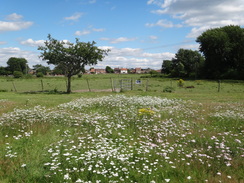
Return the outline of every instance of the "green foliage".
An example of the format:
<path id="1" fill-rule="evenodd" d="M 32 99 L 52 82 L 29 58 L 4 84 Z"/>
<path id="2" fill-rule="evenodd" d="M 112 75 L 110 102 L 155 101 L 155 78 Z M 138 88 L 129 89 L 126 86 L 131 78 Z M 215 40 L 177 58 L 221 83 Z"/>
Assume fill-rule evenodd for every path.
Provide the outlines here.
<path id="1" fill-rule="evenodd" d="M 107 73 L 114 73 L 114 71 L 110 66 L 106 66 L 105 70 L 106 70 Z"/>
<path id="2" fill-rule="evenodd" d="M 36 73 L 42 73 L 43 75 L 47 75 L 47 73 L 51 71 L 49 67 L 43 66 L 40 64 L 36 64 L 38 65 L 34 65 L 33 67 L 36 71 Z"/>
<path id="3" fill-rule="evenodd" d="M 77 74 L 78 78 L 82 78 L 82 74 L 78 74 L 78 76 Z"/>
<path id="4" fill-rule="evenodd" d="M 107 54 L 109 50 L 106 50 L 100 49 L 96 46 L 94 41 L 85 43 L 86 42 L 81 42 L 77 38 L 75 43 L 60 41 L 59 41 L 51 37 L 50 33 L 48 36 L 48 40 L 46 41 L 45 42 L 45 46 L 39 46 L 38 49 L 42 51 L 41 53 L 41 57 L 43 60 L 47 60 L 47 64 L 52 64 L 56 66 L 60 66 L 61 67 L 63 72 L 68 79 L 67 88 L 67 93 L 71 93 L 71 78 L 72 76 L 77 74 L 84 70 L 85 65 L 96 65 L 98 61 L 102 61 L 105 55 L 107 55 Z"/>
<path id="5" fill-rule="evenodd" d="M 196 41 L 200 44 L 200 50 L 204 55 L 206 60 L 204 66 L 204 73 L 206 78 L 215 79 L 225 78 L 240 79 L 244 79 L 244 44 L 243 46 L 244 38 L 244 29 L 239 26 L 229 25 L 231 26 L 227 26 L 219 28 L 210 29 L 206 31 L 199 36 Z"/>
<path id="6" fill-rule="evenodd" d="M 0 67 L 0 75 L 8 75 L 9 73 L 5 67 Z"/>
<path id="7" fill-rule="evenodd" d="M 24 74 L 20 71 L 14 71 L 13 74 L 14 78 L 21 78 L 23 75 Z"/>
<path id="8" fill-rule="evenodd" d="M 36 75 L 36 77 L 43 77 L 45 75 L 41 72 L 38 72 Z"/>
<path id="9" fill-rule="evenodd" d="M 179 87 L 183 87 L 185 82 L 183 79 L 179 79 L 178 81 L 177 79 L 177 84 Z"/>
<path id="10" fill-rule="evenodd" d="M 18 71 L 23 73 L 24 74 L 28 71 L 25 69 L 28 69 L 27 60 L 25 58 L 21 58 L 11 57 L 7 62 L 7 66 L 8 64 L 7 68 L 13 75 L 14 71 Z"/>
<path id="11" fill-rule="evenodd" d="M 172 62 L 171 60 L 164 60 L 162 66 L 162 70 L 160 71 L 164 74 L 170 74 L 173 68 L 171 67 L 173 67 Z"/>
<path id="12" fill-rule="evenodd" d="M 163 92 L 170 93 L 174 92 L 176 90 L 174 88 L 170 86 L 166 86 L 163 90 Z"/>

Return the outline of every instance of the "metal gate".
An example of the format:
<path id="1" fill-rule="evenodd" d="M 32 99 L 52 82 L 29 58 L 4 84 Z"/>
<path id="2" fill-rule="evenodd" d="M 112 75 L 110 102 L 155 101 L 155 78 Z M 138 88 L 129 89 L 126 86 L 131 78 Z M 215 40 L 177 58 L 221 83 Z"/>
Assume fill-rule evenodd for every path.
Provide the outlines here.
<path id="1" fill-rule="evenodd" d="M 133 90 L 133 86 L 132 79 L 122 79 L 118 80 L 115 80 L 113 81 L 114 91 L 120 91 Z"/>

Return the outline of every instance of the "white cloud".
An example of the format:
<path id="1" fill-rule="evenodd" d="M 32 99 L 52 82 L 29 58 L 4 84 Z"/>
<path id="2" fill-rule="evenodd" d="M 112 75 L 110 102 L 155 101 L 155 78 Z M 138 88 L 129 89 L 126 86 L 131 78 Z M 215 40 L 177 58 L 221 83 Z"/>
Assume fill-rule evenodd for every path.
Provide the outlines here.
<path id="1" fill-rule="evenodd" d="M 114 38 L 110 38 L 102 37 L 104 38 L 100 38 L 100 40 L 109 41 L 109 43 L 115 44 L 123 42 L 135 41 L 137 38 L 130 38 L 124 37 Z"/>
<path id="2" fill-rule="evenodd" d="M 11 31 L 17 31 L 28 28 L 33 25 L 33 22 L 28 21 L 24 21 L 22 20 L 23 16 L 21 15 L 19 15 L 15 13 L 9 15 L 5 18 L 10 21 L 0 21 L 0 32 Z"/>
<path id="3" fill-rule="evenodd" d="M 106 29 L 100 28 L 101 29 L 93 28 L 92 31 L 97 32 L 104 32 L 105 30 Z"/>
<path id="4" fill-rule="evenodd" d="M 0 45 L 3 45 L 7 43 L 3 41 L 0 41 Z"/>
<path id="5" fill-rule="evenodd" d="M 75 35 L 80 36 L 87 35 L 91 33 L 91 31 L 89 30 L 84 30 L 82 31 L 77 31 L 76 30 Z"/>
<path id="6" fill-rule="evenodd" d="M 23 17 L 24 16 L 14 13 L 9 15 L 5 18 L 8 20 L 14 21 L 18 21 L 22 19 Z"/>
<path id="7" fill-rule="evenodd" d="M 29 46 L 33 47 L 44 46 L 45 44 L 44 45 L 45 40 L 38 40 L 34 41 L 33 39 L 26 39 L 28 40 L 20 41 L 20 44 Z"/>
<path id="8" fill-rule="evenodd" d="M 204 31 L 209 28 L 212 28 L 224 26 L 232 24 L 233 25 L 244 25 L 244 7 L 243 0 L 200 0 L 163 0 L 165 1 L 159 0 L 150 0 L 146 3 L 150 5 L 155 5 L 159 7 L 159 9 L 153 11 L 154 13 L 161 14 L 166 14 L 170 16 L 174 19 L 180 20 L 182 25 L 192 27 L 191 33 L 188 34 L 187 37 L 196 37 L 200 35 Z M 148 26 L 157 26 L 155 25 L 166 27 L 171 27 L 175 24 L 168 22 L 163 21 L 159 20 L 156 24 L 148 24 Z"/>
<path id="9" fill-rule="evenodd" d="M 25 58 L 28 62 L 28 64 L 31 68 L 34 65 L 38 64 L 47 65 L 45 61 L 42 61 L 39 57 L 38 53 L 36 52 L 21 50 L 20 48 L 16 47 L 7 47 L 5 48 L 0 48 L 0 66 L 4 66 L 8 65 L 6 63 L 10 57 L 14 57 Z"/>
<path id="10" fill-rule="evenodd" d="M 106 30 L 102 28 L 90 28 L 85 30 L 80 31 L 76 31 L 75 34 L 75 35 L 80 36 L 91 34 L 93 32 L 103 32 Z"/>
<path id="11" fill-rule="evenodd" d="M 173 24 L 173 22 L 163 19 L 159 20 L 155 23 L 147 23 L 146 26 L 148 27 L 152 27 L 156 26 L 168 28 L 178 27 L 182 27 L 182 25 L 180 24 Z"/>
<path id="12" fill-rule="evenodd" d="M 99 62 L 99 64 L 95 66 L 97 67 L 104 68 L 108 65 L 113 68 L 114 67 L 124 67 L 131 68 L 140 67 L 145 68 L 160 69 L 163 60 L 168 60 L 172 59 L 175 55 L 175 54 L 167 52 L 163 53 L 150 53 L 142 49 L 136 48 L 119 48 L 108 46 L 101 46 L 100 49 L 109 49 L 111 50 L 102 62 Z M 0 66 L 6 66 L 6 64 L 7 60 L 11 57 L 17 57 L 26 58 L 30 67 L 37 64 L 47 65 L 45 61 L 42 61 L 39 57 L 40 53 L 32 51 L 29 51 L 23 50 L 17 47 L 9 47 L 5 48 L 0 48 Z M 24 42 L 27 44 L 33 45 L 37 44 L 38 41 L 34 41 L 31 39 L 29 39 Z"/>
<path id="13" fill-rule="evenodd" d="M 72 16 L 68 17 L 63 18 L 66 20 L 76 21 L 84 14 L 80 12 L 76 12 L 78 13 L 74 13 Z"/>
<path id="14" fill-rule="evenodd" d="M 24 22 L 25 21 L 19 22 L 10 22 L 0 21 L 0 32 L 11 31 L 17 31 L 28 28 L 32 25 L 33 25 L 33 22 L 28 22 L 30 21 Z"/>
<path id="15" fill-rule="evenodd" d="M 119 48 L 113 47 L 104 46 L 98 48 L 105 49 L 110 49 L 111 51 L 109 52 L 107 57 L 105 57 L 104 61 L 100 63 L 95 67 L 104 67 L 108 65 L 111 67 L 122 67 L 133 68 L 138 67 L 147 68 L 160 69 L 162 64 L 163 60 L 168 60 L 172 59 L 175 55 L 175 54 L 167 52 L 163 53 L 152 53 L 146 52 L 142 49 L 136 48 Z"/>
<path id="16" fill-rule="evenodd" d="M 149 36 L 150 40 L 157 40 L 159 38 L 156 36 L 153 35 Z"/>

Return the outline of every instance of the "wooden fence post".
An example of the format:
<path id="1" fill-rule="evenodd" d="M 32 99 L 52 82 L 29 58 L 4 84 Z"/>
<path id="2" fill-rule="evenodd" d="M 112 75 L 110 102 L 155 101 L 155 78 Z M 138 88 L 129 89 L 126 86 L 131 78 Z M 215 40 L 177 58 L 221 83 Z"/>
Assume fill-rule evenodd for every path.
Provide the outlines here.
<path id="1" fill-rule="evenodd" d="M 15 92 L 17 92 L 17 90 L 13 81 L 12 82 Z"/>
<path id="2" fill-rule="evenodd" d="M 113 79 L 110 77 L 111 86 L 112 90 L 113 93 L 114 90 L 114 86 Z"/>
<path id="3" fill-rule="evenodd" d="M 41 82 L 42 92 L 44 91 L 43 80 L 41 78 Z"/>
<path id="4" fill-rule="evenodd" d="M 148 85 L 149 79 L 147 79 L 146 86 L 146 91 L 148 91 Z"/>
<path id="5" fill-rule="evenodd" d="M 89 91 L 90 93 L 91 91 L 88 79 L 86 79 Z"/>
<path id="6" fill-rule="evenodd" d="M 220 92 L 220 88 L 221 80 L 218 80 L 218 92 Z"/>

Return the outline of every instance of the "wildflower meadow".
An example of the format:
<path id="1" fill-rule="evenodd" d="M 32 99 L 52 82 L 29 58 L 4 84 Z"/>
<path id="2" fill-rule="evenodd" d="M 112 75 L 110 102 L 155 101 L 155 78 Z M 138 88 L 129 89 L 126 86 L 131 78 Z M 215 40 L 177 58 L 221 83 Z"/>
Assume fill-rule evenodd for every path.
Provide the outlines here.
<path id="1" fill-rule="evenodd" d="M 0 118 L 0 182 L 21 182 L 30 183 L 34 182 L 101 183 L 110 183 L 129 182 L 133 183 L 192 182 L 229 182 L 244 182 L 244 112 L 243 114 L 244 104 L 240 102 L 211 103 L 207 105 L 196 101 L 148 96 L 117 94 L 94 97 L 83 97 L 49 108 L 39 105 L 32 107 L 19 108 L 2 114 Z M 4 107 L 10 100 L 0 100 L 0 106 Z"/>

